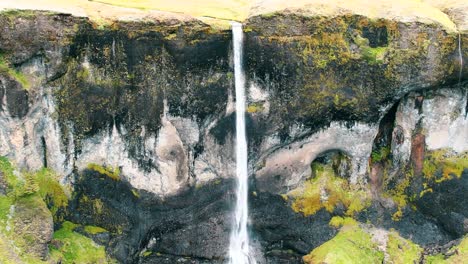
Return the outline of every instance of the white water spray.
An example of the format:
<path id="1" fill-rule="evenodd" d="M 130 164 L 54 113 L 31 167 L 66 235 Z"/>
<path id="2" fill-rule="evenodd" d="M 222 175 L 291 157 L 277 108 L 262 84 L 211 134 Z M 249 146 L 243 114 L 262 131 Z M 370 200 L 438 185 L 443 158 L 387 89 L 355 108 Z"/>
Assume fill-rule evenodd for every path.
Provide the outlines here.
<path id="1" fill-rule="evenodd" d="M 235 212 L 235 221 L 230 239 L 229 258 L 229 263 L 234 264 L 251 264 L 256 262 L 250 254 L 250 250 L 249 237 L 247 228 L 248 212 L 248 178 L 247 155 L 247 146 L 245 122 L 245 79 L 242 67 L 242 53 L 243 39 L 242 24 L 233 22 L 232 24 L 234 59 L 235 90 L 236 98 L 236 164 L 237 186 L 237 198 Z"/>

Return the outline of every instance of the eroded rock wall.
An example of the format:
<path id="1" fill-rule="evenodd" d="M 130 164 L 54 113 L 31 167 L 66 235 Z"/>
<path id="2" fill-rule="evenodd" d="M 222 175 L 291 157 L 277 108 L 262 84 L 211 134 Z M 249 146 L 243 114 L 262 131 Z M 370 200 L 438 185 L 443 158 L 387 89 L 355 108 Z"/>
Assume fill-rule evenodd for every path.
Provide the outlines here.
<path id="1" fill-rule="evenodd" d="M 121 262 L 170 263 L 189 257 L 196 263 L 222 263 L 226 257 L 233 201 L 234 151 L 234 103 L 230 32 L 216 29 L 195 19 L 165 19 L 146 21 L 117 21 L 112 24 L 100 25 L 85 18 L 42 12 L 0 12 L 0 156 L 6 156 L 22 169 L 31 170 L 47 167 L 57 172 L 62 183 L 72 187 L 73 193 L 65 218 L 73 222 L 104 227 L 110 233 L 106 245 L 109 253 Z M 468 147 L 466 81 L 468 70 L 461 62 L 466 58 L 465 31 L 456 32 L 436 23 L 420 23 L 415 20 L 370 19 L 361 15 L 342 13 L 332 17 L 289 11 L 252 16 L 245 24 L 245 65 L 248 87 L 247 126 L 249 141 L 249 167 L 252 175 L 250 200 L 253 241 L 260 260 L 274 263 L 282 261 L 300 262 L 302 257 L 338 233 L 329 223 L 333 216 L 350 216 L 386 229 L 395 228 L 406 238 L 413 237 L 418 244 L 443 243 L 466 234 L 464 207 L 457 207 L 453 197 L 463 194 L 463 188 L 455 189 L 458 183 L 466 187 L 466 169 L 455 166 L 448 171 L 431 171 L 423 164 L 439 149 L 450 149 L 441 157 L 463 162 Z M 307 186 L 319 176 L 317 168 L 322 168 L 342 193 L 330 189 L 327 182 L 308 198 Z M 339 152 L 347 162 L 332 160 L 326 155 Z M 362 194 L 362 203 L 352 203 L 349 198 Z M 434 199 L 441 201 L 433 211 L 428 205 Z M 385 116 L 391 111 L 396 111 L 388 121 Z M 443 209 L 448 204 L 454 214 Z M 434 158 L 433 164 L 446 164 Z M 294 205 L 301 198 L 301 208 Z"/>

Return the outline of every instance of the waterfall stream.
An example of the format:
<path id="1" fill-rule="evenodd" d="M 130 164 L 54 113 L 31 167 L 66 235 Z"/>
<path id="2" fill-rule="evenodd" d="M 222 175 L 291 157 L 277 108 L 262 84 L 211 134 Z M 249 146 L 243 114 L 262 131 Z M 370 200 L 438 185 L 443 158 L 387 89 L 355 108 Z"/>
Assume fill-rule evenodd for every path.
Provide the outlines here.
<path id="1" fill-rule="evenodd" d="M 245 120 L 245 79 L 242 66 L 242 57 L 243 37 L 242 24 L 233 22 L 232 24 L 234 59 L 235 88 L 236 106 L 236 165 L 237 187 L 236 193 L 237 197 L 235 211 L 235 220 L 230 239 L 229 260 L 230 264 L 238 264 L 255 263 L 255 261 L 250 255 L 249 235 L 247 230 L 248 212 L 248 186 L 247 147 Z"/>

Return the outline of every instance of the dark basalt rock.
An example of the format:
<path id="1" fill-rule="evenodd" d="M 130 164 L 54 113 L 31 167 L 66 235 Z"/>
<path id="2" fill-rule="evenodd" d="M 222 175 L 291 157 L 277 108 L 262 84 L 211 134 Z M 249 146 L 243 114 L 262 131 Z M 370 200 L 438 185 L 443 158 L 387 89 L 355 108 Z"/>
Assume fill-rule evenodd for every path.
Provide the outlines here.
<path id="1" fill-rule="evenodd" d="M 255 239 L 258 239 L 264 251 L 265 257 L 268 263 L 277 263 L 274 261 L 290 261 L 290 263 L 297 263 L 301 256 L 307 254 L 313 249 L 331 238 L 336 234 L 336 230 L 330 227 L 328 224 L 332 216 L 326 210 L 322 210 L 311 216 L 305 217 L 299 213 L 295 213 L 281 196 L 260 192 L 255 195 L 249 195 L 250 216 L 252 224 L 252 231 Z M 283 264 L 289 262 L 279 262 Z"/>
<path id="2" fill-rule="evenodd" d="M 0 70 L 0 102 L 3 102 L 5 95 L 6 97 L 6 106 L 8 111 L 12 117 L 19 118 L 23 118 L 28 113 L 29 109 L 29 95 L 27 89 L 18 82 L 12 78 L 7 73 Z M 3 110 L 1 104 L 0 105 L 0 110 Z"/>
<path id="3" fill-rule="evenodd" d="M 455 177 L 455 178 L 436 184 L 432 187 L 433 191 L 426 194 L 421 198 L 416 201 L 416 205 L 421 212 L 435 219 L 439 225 L 451 235 L 456 238 L 464 236 L 468 231 L 468 169 L 465 169 L 460 178 Z"/>
<path id="4" fill-rule="evenodd" d="M 269 91 L 271 95 L 270 103 L 273 110 L 265 120 L 265 126 L 276 132 L 287 134 L 290 126 L 298 123 L 314 130 L 327 125 L 333 120 L 373 122 L 377 122 L 381 116 L 381 106 L 391 104 L 410 90 L 437 87 L 443 83 L 450 84 L 458 82 L 457 72 L 449 68 L 453 65 L 459 67 L 456 59 L 458 55 L 457 46 L 458 36 L 448 34 L 441 28 L 432 25 L 406 24 L 393 21 L 381 20 L 372 21 L 357 15 L 328 18 L 319 16 L 313 17 L 276 13 L 278 14 L 251 17 L 246 24 L 245 59 L 246 71 L 250 80 L 255 82 Z M 417 36 L 425 34 L 432 44 L 423 47 L 418 44 L 424 41 Z"/>
<path id="5" fill-rule="evenodd" d="M 182 263 L 223 263 L 227 255 L 232 218 L 232 209 L 235 200 L 233 194 L 231 181 L 224 181 L 189 190 L 179 195 L 161 200 L 147 193 L 140 192 L 139 198 L 131 191 L 131 187 L 125 182 L 113 180 L 92 171 L 85 171 L 75 184 L 75 195 L 68 210 L 70 214 L 65 217 L 71 221 L 103 227 L 111 232 L 110 242 L 107 244 L 109 253 L 124 263 L 171 263 L 171 261 L 182 261 Z M 332 216 L 323 209 L 313 216 L 306 217 L 294 212 L 280 196 L 266 193 L 250 195 L 250 214 L 254 238 L 265 251 L 265 259 L 270 262 L 298 263 L 302 255 L 307 254 L 310 250 L 331 238 L 337 232 L 327 224 Z"/>
<path id="6" fill-rule="evenodd" d="M 67 217 L 72 221 L 90 225 L 100 226 L 112 232 L 108 249 L 116 258 L 125 263 L 138 262 L 140 258 L 145 263 L 145 257 L 139 253 L 145 250 L 162 254 L 161 260 L 168 256 L 184 258 L 204 259 L 214 261 L 223 259 L 227 254 L 227 248 L 231 223 L 231 214 L 233 197 L 230 191 L 232 185 L 228 182 L 220 184 L 213 184 L 196 189 L 192 189 L 174 197 L 161 199 L 140 191 L 138 198 L 126 182 L 112 180 L 92 171 L 85 171 L 75 185 L 76 194 L 69 208 L 69 212 L 73 212 Z M 155 254 L 152 258 L 158 258 Z"/>
<path id="7" fill-rule="evenodd" d="M 399 232 L 400 235 L 422 246 L 425 246 L 433 244 L 443 244 L 448 242 L 454 238 L 447 232 L 447 231 L 440 227 L 436 221 L 434 221 L 432 217 L 425 215 L 419 211 L 408 208 L 404 209 L 402 218 L 397 221 L 392 219 L 392 215 L 397 208 L 390 208 L 382 206 L 379 202 L 373 202 L 372 206 L 360 213 L 357 218 L 359 221 L 364 223 L 369 222 L 377 226 L 388 230 L 392 228 Z"/>

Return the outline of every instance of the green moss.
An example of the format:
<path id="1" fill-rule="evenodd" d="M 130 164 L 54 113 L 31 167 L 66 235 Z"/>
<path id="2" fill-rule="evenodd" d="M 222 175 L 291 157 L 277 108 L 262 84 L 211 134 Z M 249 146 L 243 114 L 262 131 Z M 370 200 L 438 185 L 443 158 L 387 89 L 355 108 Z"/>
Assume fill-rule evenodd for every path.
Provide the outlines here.
<path id="1" fill-rule="evenodd" d="M 292 209 L 296 212 L 300 212 L 306 216 L 314 214 L 319 210 L 323 208 L 332 213 L 338 204 L 342 204 L 346 209 L 346 215 L 352 216 L 357 212 L 361 211 L 370 205 L 370 195 L 369 191 L 353 185 L 348 184 L 347 180 L 337 176 L 330 165 L 325 165 L 314 162 L 312 165 L 312 170 L 315 177 L 305 182 L 304 186 L 298 189 L 289 192 L 288 196 L 292 198 Z"/>
<path id="2" fill-rule="evenodd" d="M 140 193 L 137 191 L 139 190 L 133 189 L 131 190 L 133 195 L 137 198 L 140 198 Z"/>
<path id="3" fill-rule="evenodd" d="M 36 172 L 36 179 L 38 183 L 39 187 L 39 193 L 42 198 L 47 204 L 53 215 L 55 220 L 61 221 L 63 219 L 58 219 L 57 213 L 60 208 L 64 210 L 68 206 L 69 196 L 66 191 L 63 187 L 59 182 L 58 176 L 50 169 L 45 168 Z"/>
<path id="4" fill-rule="evenodd" d="M 64 209 L 68 204 L 68 196 L 64 188 L 58 181 L 58 177 L 51 169 L 42 169 L 36 172 L 23 172 L 22 179 L 15 176 L 13 167 L 6 157 L 0 157 L 0 169 L 5 176 L 8 186 L 8 195 L 14 198 L 14 200 L 27 195 L 39 194 L 41 198 L 45 201 L 55 218 L 57 213 L 60 208 Z M 53 220 L 59 220 L 58 218 Z"/>
<path id="5" fill-rule="evenodd" d="M 50 253 L 52 261 L 60 261 L 65 264 L 68 263 L 113 263 L 115 262 L 106 255 L 104 247 L 96 244 L 90 239 L 80 234 L 73 231 L 77 226 L 76 224 L 69 222 L 64 222 L 61 229 L 55 232 L 53 238 L 57 242 L 50 245 Z M 57 247 L 52 245 L 61 245 Z"/>
<path id="6" fill-rule="evenodd" d="M 390 183 L 386 182 L 384 183 L 385 185 L 384 189 L 386 190 L 382 195 L 383 197 L 392 199 L 395 202 L 397 209 L 392 216 L 392 220 L 399 221 L 403 216 L 403 209 L 408 205 L 409 199 L 406 191 L 409 186 L 413 180 L 414 172 L 412 168 L 411 168 L 406 171 L 403 174 L 404 177 L 397 182 L 394 186 L 390 187 L 387 185 Z"/>
<path id="7" fill-rule="evenodd" d="M 102 166 L 97 164 L 92 163 L 87 165 L 88 169 L 93 170 L 112 179 L 117 181 L 120 180 L 120 171 L 118 167 L 113 168 L 113 167 L 106 166 Z"/>
<path id="8" fill-rule="evenodd" d="M 246 110 L 247 110 L 248 113 L 256 113 L 260 112 L 264 110 L 264 107 L 262 103 L 253 103 L 249 105 Z"/>
<path id="9" fill-rule="evenodd" d="M 389 232 L 388 237 L 386 251 L 389 257 L 389 263 L 400 264 L 413 263 L 417 263 L 419 260 L 423 251 L 423 249 L 418 245 L 409 240 L 402 238 L 398 233 L 394 232 Z"/>
<path id="10" fill-rule="evenodd" d="M 85 226 L 84 229 L 85 232 L 92 235 L 96 235 L 96 234 L 108 232 L 106 229 L 96 226 Z"/>
<path id="11" fill-rule="evenodd" d="M 344 263 L 348 264 L 357 263 L 383 263 L 384 257 L 383 252 L 379 251 L 378 247 L 372 240 L 371 236 L 357 225 L 345 225 L 334 238 L 328 241 L 316 248 L 309 254 L 303 257 L 304 263 Z"/>
<path id="12" fill-rule="evenodd" d="M 424 160 L 423 171 L 424 177 L 428 180 L 434 181 L 438 183 L 447 180 L 451 179 L 453 176 L 457 177 L 461 177 L 463 170 L 468 168 L 468 151 L 460 154 L 456 154 L 447 149 L 440 149 L 433 151 L 427 152 Z M 436 178 L 437 173 L 441 174 L 441 178 Z"/>
<path id="13" fill-rule="evenodd" d="M 77 71 L 76 76 L 78 78 L 82 80 L 87 80 L 89 78 L 90 74 L 90 73 L 89 69 L 82 67 L 81 69 Z"/>
<path id="14" fill-rule="evenodd" d="M 390 147 L 386 146 L 384 146 L 377 150 L 372 151 L 371 155 L 371 159 L 373 163 L 385 161 L 389 156 L 391 152 Z"/>
<path id="15" fill-rule="evenodd" d="M 167 40 L 172 40 L 176 38 L 177 36 L 177 34 L 173 33 L 168 35 L 164 38 Z"/>
<path id="16" fill-rule="evenodd" d="M 330 221 L 329 225 L 334 227 L 337 228 L 344 226 L 354 226 L 358 224 L 358 222 L 352 218 L 348 217 L 346 217 L 334 216 Z"/>
<path id="17" fill-rule="evenodd" d="M 5 225 L 8 218 L 9 211 L 11 206 L 14 204 L 14 198 L 10 196 L 6 196 L 0 195 L 0 223 L 1 223 Z"/>
<path id="18" fill-rule="evenodd" d="M 8 185 L 8 195 L 4 196 L 0 195 L 0 263 L 50 263 L 42 260 L 29 251 L 29 246 L 35 243 L 36 237 L 31 229 L 31 225 L 25 226 L 24 219 L 32 218 L 37 219 L 50 219 L 52 213 L 56 213 L 59 208 L 65 208 L 68 204 L 68 195 L 59 183 L 57 175 L 49 169 L 43 169 L 34 173 L 24 172 L 20 178 L 15 175 L 15 169 L 6 157 L 0 157 L 0 169 Z M 50 245 L 50 258 L 52 262 L 71 263 L 114 263 L 115 261 L 107 257 L 104 247 L 97 245 L 90 239 L 73 231 L 78 225 L 68 222 L 64 222 L 61 229 L 55 232 L 53 236 L 56 247 Z M 90 234 L 96 234 L 108 231 L 96 226 L 87 226 L 83 229 Z M 102 211 L 103 203 L 97 199 L 92 201 L 97 212 Z M 15 205 L 15 213 L 10 216 L 10 208 Z M 53 218 L 57 221 L 61 219 Z M 50 210 L 46 207 L 49 205 Z"/>
<path id="19" fill-rule="evenodd" d="M 362 54 L 364 59 L 368 61 L 369 63 L 373 64 L 378 63 L 382 63 L 384 59 L 385 54 L 387 50 L 387 47 L 378 47 L 374 48 L 366 47 L 362 49 Z"/>
<path id="20" fill-rule="evenodd" d="M 10 162 L 6 157 L 0 156 L 0 170 L 3 174 L 8 186 L 7 185 L 9 194 L 12 194 L 17 191 L 18 188 L 23 188 L 21 187 L 25 184 L 17 178 L 14 173 L 14 168 Z"/>
<path id="21" fill-rule="evenodd" d="M 26 89 L 30 88 L 30 84 L 26 76 L 22 73 L 12 68 L 9 62 L 4 58 L 2 54 L 0 54 L 0 73 L 4 73 L 8 75 L 14 79 L 19 83 L 20 83 L 23 88 Z"/>

